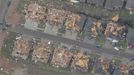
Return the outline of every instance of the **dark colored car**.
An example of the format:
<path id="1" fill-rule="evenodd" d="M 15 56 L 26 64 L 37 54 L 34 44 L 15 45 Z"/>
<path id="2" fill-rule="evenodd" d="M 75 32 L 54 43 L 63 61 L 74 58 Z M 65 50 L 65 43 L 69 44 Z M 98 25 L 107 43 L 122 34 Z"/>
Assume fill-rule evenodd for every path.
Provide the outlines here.
<path id="1" fill-rule="evenodd" d="M 96 45 L 97 48 L 100 48 L 100 45 Z"/>
<path id="2" fill-rule="evenodd" d="M 134 69 L 129 71 L 129 75 L 134 75 Z"/>
<path id="3" fill-rule="evenodd" d="M 133 49 L 134 48 L 134 44 L 129 43 L 128 46 L 129 49 Z"/>
<path id="4" fill-rule="evenodd" d="M 134 61 L 134 57 L 133 57 L 128 60 L 130 61 Z"/>

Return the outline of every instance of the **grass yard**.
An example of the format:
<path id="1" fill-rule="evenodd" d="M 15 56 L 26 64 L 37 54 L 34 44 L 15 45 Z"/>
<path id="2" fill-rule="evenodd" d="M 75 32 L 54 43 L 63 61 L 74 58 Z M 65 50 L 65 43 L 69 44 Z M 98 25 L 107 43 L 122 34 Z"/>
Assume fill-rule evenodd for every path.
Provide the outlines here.
<path id="1" fill-rule="evenodd" d="M 74 71 L 72 72 L 68 69 L 60 68 L 56 68 L 52 66 L 50 66 L 47 64 L 39 63 L 33 64 L 29 63 L 31 64 L 27 64 L 28 71 L 30 75 L 38 75 L 36 74 L 40 75 L 82 75 L 84 74 L 80 73 L 78 74 L 78 73 Z M 88 74 L 84 73 L 86 74 L 83 75 L 90 75 Z"/>
<path id="2" fill-rule="evenodd" d="M 129 24 L 130 27 L 134 27 L 134 14 L 130 15 L 129 12 L 128 12 L 124 10 L 123 9 L 120 15 L 121 19 L 126 23 Z"/>
<path id="3" fill-rule="evenodd" d="M 105 37 L 101 32 L 101 35 L 97 36 L 95 39 L 95 43 L 96 45 L 100 45 L 100 47 L 103 47 L 104 46 L 106 41 Z"/>
<path id="4" fill-rule="evenodd" d="M 112 61 L 114 64 L 115 66 L 116 64 L 117 68 L 122 61 L 120 60 L 123 58 L 116 56 L 114 57 L 113 57 Z"/>
<path id="5" fill-rule="evenodd" d="M 123 49 L 123 50 L 127 49 L 128 42 L 126 41 L 128 40 L 120 40 L 117 45 L 119 47 Z"/>
<path id="6" fill-rule="evenodd" d="M 7 38 L 5 38 L 2 48 L 1 53 L 2 56 L 9 58 L 11 57 L 11 52 L 14 46 L 15 39 L 16 37 L 16 33 L 10 32 L 9 31 L 9 36 L 8 34 Z"/>

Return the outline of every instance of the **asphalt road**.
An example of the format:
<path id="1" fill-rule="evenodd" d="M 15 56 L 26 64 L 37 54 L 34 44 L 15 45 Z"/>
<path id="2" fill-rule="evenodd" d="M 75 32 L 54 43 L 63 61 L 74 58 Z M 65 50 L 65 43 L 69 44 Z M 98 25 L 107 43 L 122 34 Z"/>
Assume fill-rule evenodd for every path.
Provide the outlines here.
<path id="1" fill-rule="evenodd" d="M 7 30 L 19 33 L 24 34 L 30 35 L 38 38 L 39 37 L 54 41 L 65 43 L 71 45 L 76 45 L 83 48 L 89 49 L 95 52 L 104 53 L 110 54 L 113 55 L 120 55 L 121 57 L 130 58 L 134 57 L 134 55 L 124 52 L 120 52 L 113 49 L 103 48 L 98 48 L 94 45 L 87 43 L 81 42 L 74 40 L 66 38 L 60 37 L 61 36 L 56 36 L 45 33 L 38 31 L 34 31 L 26 29 L 22 27 L 19 27 L 15 28 L 14 29 L 12 28 Z"/>
<path id="2" fill-rule="evenodd" d="M 0 5 L 0 23 L 3 23 L 6 13 L 8 9 L 9 4 L 11 0 L 1 0 Z"/>

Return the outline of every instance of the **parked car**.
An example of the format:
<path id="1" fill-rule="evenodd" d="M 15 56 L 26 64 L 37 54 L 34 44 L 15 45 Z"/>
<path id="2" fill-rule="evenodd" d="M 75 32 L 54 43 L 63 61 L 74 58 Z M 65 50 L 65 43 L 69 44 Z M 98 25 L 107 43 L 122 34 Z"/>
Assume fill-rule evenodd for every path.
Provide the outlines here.
<path id="1" fill-rule="evenodd" d="M 118 47 L 114 47 L 115 50 L 119 51 L 119 48 Z"/>
<path id="2" fill-rule="evenodd" d="M 134 57 L 133 57 L 128 60 L 130 61 L 134 61 Z"/>
<path id="3" fill-rule="evenodd" d="M 129 75 L 134 75 L 134 69 L 133 69 L 129 71 Z"/>
<path id="4" fill-rule="evenodd" d="M 134 44 L 130 43 L 128 45 L 128 49 L 133 49 L 134 48 Z"/>
<path id="5" fill-rule="evenodd" d="M 97 48 L 100 48 L 100 45 L 96 45 Z"/>

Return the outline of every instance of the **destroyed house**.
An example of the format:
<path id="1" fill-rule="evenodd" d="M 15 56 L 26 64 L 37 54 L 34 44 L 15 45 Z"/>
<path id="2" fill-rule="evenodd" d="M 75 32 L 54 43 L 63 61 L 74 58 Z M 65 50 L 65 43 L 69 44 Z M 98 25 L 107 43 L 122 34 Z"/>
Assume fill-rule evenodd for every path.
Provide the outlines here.
<path id="1" fill-rule="evenodd" d="M 45 43 L 39 42 L 41 43 L 38 43 L 34 49 L 33 53 L 32 54 L 32 59 L 35 63 L 38 62 L 48 63 L 49 60 L 51 56 L 52 52 L 50 45 L 44 42 Z"/>
<path id="2" fill-rule="evenodd" d="M 80 31 L 80 26 L 79 28 L 80 24 L 78 26 L 79 21 L 80 23 L 81 17 L 81 16 L 77 14 L 72 13 L 70 14 L 69 14 L 66 20 L 65 24 L 65 28 L 68 29 L 78 31 Z M 82 26 L 81 25 L 81 27 L 82 27 Z"/>
<path id="3" fill-rule="evenodd" d="M 108 23 L 106 28 L 104 34 L 106 37 L 110 37 L 115 36 L 115 37 L 122 36 L 122 34 L 123 34 L 126 27 L 125 26 L 114 22 L 109 22 L 111 23 Z"/>
<path id="4" fill-rule="evenodd" d="M 56 48 L 54 51 L 53 57 L 51 63 L 53 66 L 66 68 L 70 66 L 69 63 L 70 65 L 73 54 L 72 52 L 63 48 Z"/>
<path id="5" fill-rule="evenodd" d="M 60 10 L 51 8 L 49 9 L 48 10 L 48 14 L 46 20 L 47 18 L 47 23 L 51 25 L 63 25 L 63 23 L 65 20 L 69 12 L 68 12 L 64 10 Z"/>
<path id="6" fill-rule="evenodd" d="M 122 64 L 124 63 L 120 64 L 120 66 L 119 66 L 121 70 L 124 74 L 125 75 L 129 75 L 129 65 L 127 64 Z"/>
<path id="7" fill-rule="evenodd" d="M 74 53 L 73 60 L 71 61 L 73 61 L 71 65 L 72 68 L 78 70 L 82 71 L 83 72 L 87 72 L 88 70 L 89 56 L 88 56 L 83 53 L 77 52 L 79 53 Z"/>
<path id="8" fill-rule="evenodd" d="M 36 22 L 40 22 L 40 21 L 44 20 L 44 19 L 46 15 L 46 8 L 37 4 L 38 3 L 33 3 L 28 5 L 26 4 L 24 8 L 25 15 L 25 19 L 29 19 Z"/>
<path id="9" fill-rule="evenodd" d="M 12 52 L 12 56 L 15 57 L 19 57 L 25 60 L 26 59 L 28 58 L 30 49 L 30 45 L 28 40 L 22 38 L 22 37 L 18 39 L 17 39 L 14 44 L 14 47 Z"/>
<path id="10" fill-rule="evenodd" d="M 98 22 L 93 22 L 93 26 L 91 28 L 92 37 L 98 37 L 96 36 L 100 35 L 101 31 L 102 33 L 104 29 L 103 30 L 102 22 L 100 21 L 96 21 Z"/>
<path id="11" fill-rule="evenodd" d="M 101 58 L 100 61 L 102 68 L 106 73 L 109 68 L 110 62 L 111 61 L 106 58 Z"/>

